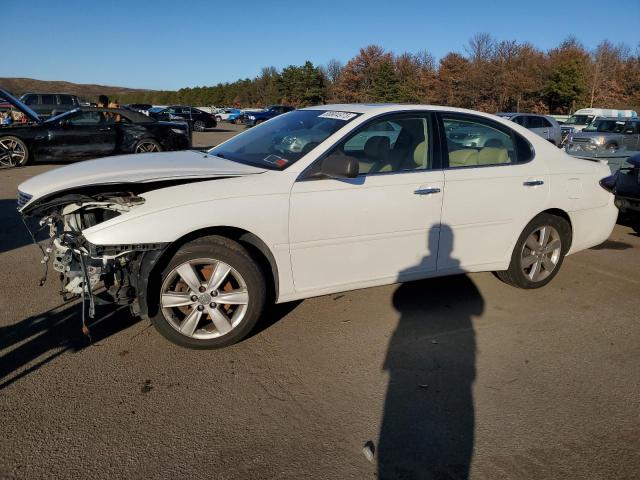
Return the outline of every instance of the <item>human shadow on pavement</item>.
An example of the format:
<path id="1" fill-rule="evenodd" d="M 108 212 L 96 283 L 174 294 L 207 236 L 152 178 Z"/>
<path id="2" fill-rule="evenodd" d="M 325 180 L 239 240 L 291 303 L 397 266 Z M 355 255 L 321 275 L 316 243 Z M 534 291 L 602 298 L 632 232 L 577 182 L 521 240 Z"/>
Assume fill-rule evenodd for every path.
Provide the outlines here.
<path id="1" fill-rule="evenodd" d="M 79 304 L 75 302 L 54 311 L 30 317 L 12 325 L 0 327 L 0 390 L 38 369 L 68 351 L 77 352 L 91 345 L 96 345 L 106 338 L 137 323 L 139 319 L 132 317 L 127 307 L 96 306 L 96 317 L 87 321 L 90 330 L 91 340 L 81 332 L 81 309 Z"/>
<path id="2" fill-rule="evenodd" d="M 389 343 L 384 366 L 389 373 L 389 381 L 377 451 L 379 479 L 468 479 L 474 444 L 474 411 L 472 389 L 475 377 L 476 345 L 472 317 L 483 314 L 484 306 L 483 297 L 471 279 L 464 274 L 402 284 L 394 293 L 393 304 L 400 314 L 399 323 Z M 458 264 L 450 258 L 453 245 L 453 232 L 448 226 L 441 226 L 439 246 L 430 244 L 429 255 L 422 262 L 428 265 L 436 254 L 449 265 Z"/>
<path id="3" fill-rule="evenodd" d="M 17 210 L 16 199 L 0 199 L 0 253 L 8 251 L 27 245 L 32 244 L 32 240 L 29 235 L 27 230 L 24 225 Z M 29 220 L 30 226 L 34 231 L 38 229 L 37 221 Z M 37 239 L 44 239 L 45 235 L 40 235 Z"/>

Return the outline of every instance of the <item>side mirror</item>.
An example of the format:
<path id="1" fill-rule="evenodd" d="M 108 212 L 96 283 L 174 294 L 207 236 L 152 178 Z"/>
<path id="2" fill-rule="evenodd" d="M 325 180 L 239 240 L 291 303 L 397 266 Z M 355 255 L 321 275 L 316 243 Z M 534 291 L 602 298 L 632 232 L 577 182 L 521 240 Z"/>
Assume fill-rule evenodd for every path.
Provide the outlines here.
<path id="1" fill-rule="evenodd" d="M 356 158 L 342 154 L 337 153 L 326 157 L 322 161 L 320 173 L 326 177 L 339 179 L 342 178 L 354 178 L 358 176 L 359 172 L 359 164 Z"/>

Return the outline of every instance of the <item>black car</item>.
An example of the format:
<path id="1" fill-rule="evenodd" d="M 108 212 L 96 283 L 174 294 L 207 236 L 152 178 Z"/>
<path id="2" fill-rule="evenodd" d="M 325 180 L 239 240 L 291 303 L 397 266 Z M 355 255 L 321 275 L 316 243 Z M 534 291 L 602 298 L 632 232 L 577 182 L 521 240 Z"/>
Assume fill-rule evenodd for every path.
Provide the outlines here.
<path id="1" fill-rule="evenodd" d="M 70 94 L 58 93 L 26 93 L 20 97 L 20 101 L 29 106 L 32 110 L 36 112 L 41 119 L 44 119 L 82 106 L 86 106 L 86 102 L 82 102 L 78 96 Z"/>
<path id="2" fill-rule="evenodd" d="M 615 203 L 620 212 L 620 216 L 638 233 L 640 233 L 640 154 L 637 154 L 627 159 L 627 163 L 631 166 L 621 168 L 613 175 L 602 180 L 600 184 L 615 194 Z"/>
<path id="3" fill-rule="evenodd" d="M 203 111 L 197 108 L 189 106 L 171 106 L 161 109 L 153 109 L 149 110 L 149 116 L 153 117 L 159 120 L 167 120 L 182 119 L 188 121 L 194 131 L 203 132 L 206 128 L 215 128 L 217 125 L 217 121 L 214 115 Z"/>
<path id="4" fill-rule="evenodd" d="M 0 89 L 0 96 L 24 114 L 26 122 L 0 126 L 0 166 L 5 167 L 23 166 L 32 161 L 79 160 L 116 154 L 154 152 L 166 150 L 182 150 L 191 147 L 190 131 L 185 122 L 162 122 L 133 111 L 122 109 L 98 108 L 78 108 L 43 121 L 35 112 L 7 92 Z"/>

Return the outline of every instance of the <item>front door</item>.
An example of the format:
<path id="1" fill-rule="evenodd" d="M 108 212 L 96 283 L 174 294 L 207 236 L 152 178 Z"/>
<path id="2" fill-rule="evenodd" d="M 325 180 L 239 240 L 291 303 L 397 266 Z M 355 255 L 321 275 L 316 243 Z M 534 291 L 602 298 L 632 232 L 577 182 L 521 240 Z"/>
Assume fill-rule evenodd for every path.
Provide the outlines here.
<path id="1" fill-rule="evenodd" d="M 51 125 L 48 130 L 48 142 L 49 157 L 53 159 L 66 160 L 75 160 L 103 156 L 113 153 L 116 147 L 116 134 L 115 115 L 108 112 L 95 111 L 80 111 L 73 115 L 64 118 L 61 122 Z"/>
<path id="2" fill-rule="evenodd" d="M 303 178 L 293 185 L 290 203 L 290 252 L 296 291 L 334 291 L 344 288 L 390 283 L 401 279 L 421 277 L 436 269 L 442 199 L 444 190 L 444 175 L 437 162 L 431 116 L 427 113 L 389 115 L 372 121 L 330 151 L 328 155 L 348 155 L 356 157 L 360 164 L 360 175 L 355 179 Z M 385 131 L 380 135 L 369 135 L 366 141 L 360 145 L 359 140 L 362 131 L 371 132 Z M 399 133 L 391 140 L 388 131 L 389 125 Z"/>

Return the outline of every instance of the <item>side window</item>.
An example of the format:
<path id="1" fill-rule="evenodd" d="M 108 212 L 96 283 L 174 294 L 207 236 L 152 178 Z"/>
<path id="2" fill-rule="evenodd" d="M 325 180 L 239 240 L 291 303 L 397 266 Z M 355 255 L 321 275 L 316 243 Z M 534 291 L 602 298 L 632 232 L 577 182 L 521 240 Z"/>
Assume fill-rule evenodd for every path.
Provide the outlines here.
<path id="1" fill-rule="evenodd" d="M 528 123 L 528 128 L 545 128 L 545 124 L 542 117 L 536 116 L 531 116 L 529 117 L 528 118 L 529 122 Z"/>
<path id="2" fill-rule="evenodd" d="M 45 105 L 55 105 L 57 104 L 55 95 L 50 95 L 46 94 L 48 95 L 41 95 L 41 103 Z"/>
<path id="3" fill-rule="evenodd" d="M 546 118 L 544 117 L 540 117 L 542 121 L 544 129 L 545 128 L 553 128 L 553 124 Z"/>
<path id="4" fill-rule="evenodd" d="M 65 95 L 59 95 L 59 100 L 61 105 L 73 105 L 73 100 L 71 96 Z"/>
<path id="5" fill-rule="evenodd" d="M 525 126 L 525 121 L 526 117 L 521 116 L 517 116 L 512 119 L 512 121 L 522 126 Z"/>
<path id="6" fill-rule="evenodd" d="M 420 170 L 429 169 L 433 167 L 432 140 L 432 132 L 430 116 L 423 114 L 403 114 L 387 116 L 383 119 L 375 120 L 358 130 L 335 148 L 330 154 L 354 156 L 358 161 L 360 174 L 384 173 L 412 170 Z"/>
<path id="7" fill-rule="evenodd" d="M 442 117 L 447 143 L 449 163 L 449 168 L 511 164 L 526 162 L 532 158 L 531 148 L 526 140 L 507 128 L 483 118 L 466 115 L 444 113 Z"/>
<path id="8" fill-rule="evenodd" d="M 38 95 L 27 95 L 25 98 L 24 103 L 27 105 L 37 105 L 38 103 Z"/>
<path id="9" fill-rule="evenodd" d="M 99 112 L 95 111 L 86 111 L 88 112 L 83 112 L 69 119 L 69 124 L 76 126 L 96 125 L 100 123 L 113 123 L 113 117 L 108 113 Z"/>

